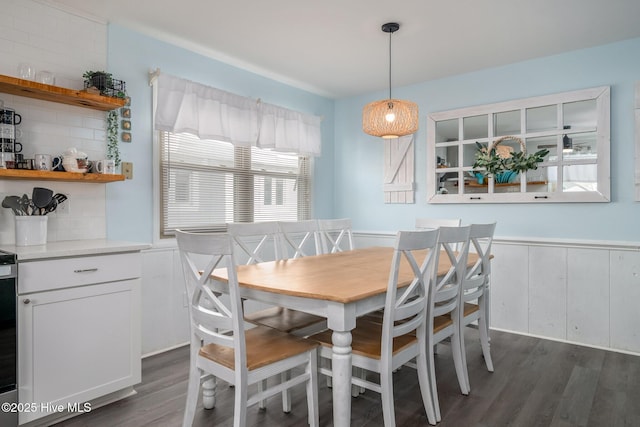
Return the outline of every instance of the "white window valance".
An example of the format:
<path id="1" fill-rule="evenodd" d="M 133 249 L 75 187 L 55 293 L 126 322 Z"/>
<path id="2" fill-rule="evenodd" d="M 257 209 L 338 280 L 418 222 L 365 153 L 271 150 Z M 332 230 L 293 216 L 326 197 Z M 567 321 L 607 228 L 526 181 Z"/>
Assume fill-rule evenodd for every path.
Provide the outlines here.
<path id="1" fill-rule="evenodd" d="M 202 139 L 209 139 L 230 142 L 236 145 L 251 146 L 314 156 L 319 155 L 321 146 L 320 117 L 305 114 L 270 104 L 264 103 L 215 88 L 162 73 L 157 77 L 157 103 L 155 117 L 155 129 L 177 133 L 187 133 L 195 135 Z"/>
<path id="2" fill-rule="evenodd" d="M 321 135 L 320 131 L 321 117 L 306 115 L 298 112 L 273 105 L 264 103 L 259 103 L 260 115 L 260 125 L 258 143 L 258 147 L 273 149 L 277 151 L 296 152 L 315 156 L 320 155 L 320 147 Z"/>

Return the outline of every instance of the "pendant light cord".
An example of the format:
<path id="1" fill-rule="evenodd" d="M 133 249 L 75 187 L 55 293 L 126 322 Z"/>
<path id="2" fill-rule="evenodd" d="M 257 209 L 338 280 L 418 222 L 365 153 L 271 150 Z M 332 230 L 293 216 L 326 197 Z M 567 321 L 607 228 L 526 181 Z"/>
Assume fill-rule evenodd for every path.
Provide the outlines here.
<path id="1" fill-rule="evenodd" d="M 391 38 L 393 33 L 393 31 L 389 32 L 389 99 L 392 99 L 392 94 L 391 92 L 392 88 L 391 84 L 392 84 L 391 80 L 392 64 L 392 58 L 391 53 L 392 55 L 392 42 Z"/>

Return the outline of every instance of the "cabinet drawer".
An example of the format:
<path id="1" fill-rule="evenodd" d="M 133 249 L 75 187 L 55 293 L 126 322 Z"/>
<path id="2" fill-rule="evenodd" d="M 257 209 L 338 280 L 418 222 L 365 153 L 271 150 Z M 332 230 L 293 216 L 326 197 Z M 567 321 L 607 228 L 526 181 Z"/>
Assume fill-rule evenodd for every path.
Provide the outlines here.
<path id="1" fill-rule="evenodd" d="M 141 277 L 141 256 L 139 252 L 92 256 L 56 259 L 18 263 L 18 293 L 22 294 L 57 289 L 136 278 Z"/>

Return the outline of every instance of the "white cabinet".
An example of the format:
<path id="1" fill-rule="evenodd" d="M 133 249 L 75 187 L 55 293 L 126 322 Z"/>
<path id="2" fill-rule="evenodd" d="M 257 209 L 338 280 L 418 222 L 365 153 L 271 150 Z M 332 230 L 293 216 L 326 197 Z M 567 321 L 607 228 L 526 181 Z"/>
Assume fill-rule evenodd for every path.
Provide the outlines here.
<path id="1" fill-rule="evenodd" d="M 83 403 L 130 387 L 141 381 L 140 337 L 141 255 L 137 252 L 131 253 L 35 261 L 18 263 L 18 302 L 19 402 L 33 405 L 35 412 L 22 412 L 19 419 L 20 425 L 51 414 L 46 409 Z"/>

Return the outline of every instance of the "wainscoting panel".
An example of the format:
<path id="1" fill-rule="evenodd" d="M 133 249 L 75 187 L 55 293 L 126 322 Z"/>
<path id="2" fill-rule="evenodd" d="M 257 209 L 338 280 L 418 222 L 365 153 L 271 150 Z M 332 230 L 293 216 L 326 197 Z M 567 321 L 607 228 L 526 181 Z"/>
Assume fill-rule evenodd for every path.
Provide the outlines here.
<path id="1" fill-rule="evenodd" d="M 528 294 L 529 248 L 525 246 L 499 245 L 493 245 L 494 260 L 492 262 L 492 274 L 490 288 L 491 311 L 490 316 L 492 326 L 500 329 L 522 331 L 529 331 L 529 301 Z"/>
<path id="2" fill-rule="evenodd" d="M 142 252 L 143 265 L 142 280 L 142 354 L 146 355 L 165 350 L 189 342 L 189 332 L 188 313 L 186 304 L 184 283 L 177 249 L 169 248 L 167 249 L 153 249 Z"/>
<path id="3" fill-rule="evenodd" d="M 567 260 L 567 301 L 571 301 L 571 305 L 567 307 L 567 340 L 602 347 L 609 347 L 610 313 L 610 271 L 608 250 L 569 248 Z"/>
<path id="4" fill-rule="evenodd" d="M 610 338 L 610 347 L 640 353 L 640 252 L 611 251 L 611 270 L 610 329 L 611 333 Z"/>
<path id="5" fill-rule="evenodd" d="M 529 276 L 528 280 L 529 308 L 529 332 L 535 335 L 550 337 L 566 340 L 567 298 L 566 284 L 567 280 L 567 248 L 555 247 L 531 246 L 529 250 Z"/>
<path id="6" fill-rule="evenodd" d="M 640 249 L 637 245 L 621 243 L 531 240 L 497 237 L 494 241 L 491 284 L 491 324 L 492 328 L 625 352 L 640 354 Z M 182 275 L 177 248 L 143 250 L 142 301 L 142 351 L 145 356 L 187 343 L 189 338 L 188 319 Z M 395 233 L 361 233 L 353 233 L 356 247 L 393 246 Z M 252 301 L 245 308 L 251 311 L 264 307 Z"/>

